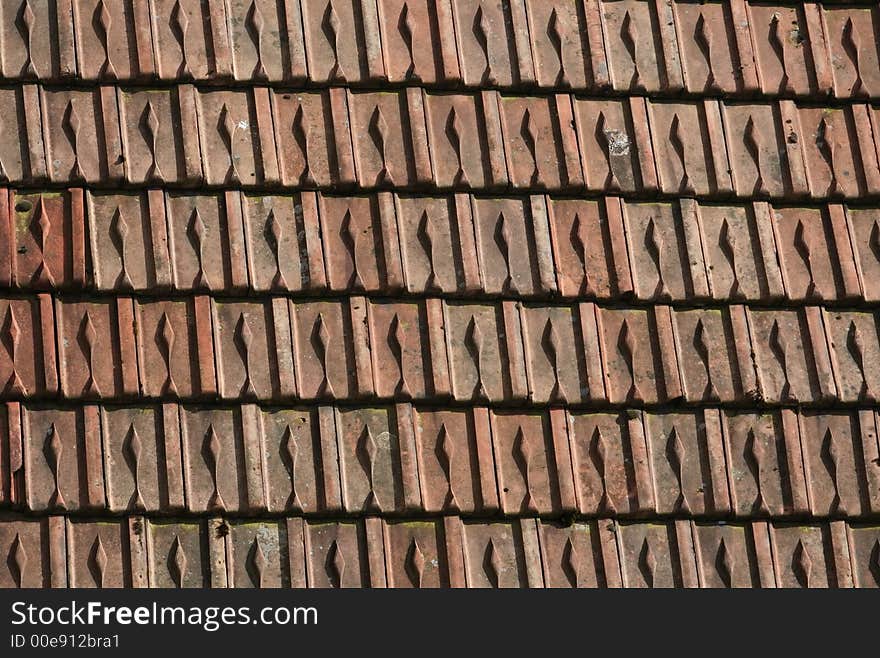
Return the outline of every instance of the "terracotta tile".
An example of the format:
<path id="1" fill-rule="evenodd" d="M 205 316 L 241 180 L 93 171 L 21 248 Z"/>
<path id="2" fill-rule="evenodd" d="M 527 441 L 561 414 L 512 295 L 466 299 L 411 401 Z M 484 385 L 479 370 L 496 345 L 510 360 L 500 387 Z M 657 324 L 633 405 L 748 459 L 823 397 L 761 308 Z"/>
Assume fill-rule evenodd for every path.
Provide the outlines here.
<path id="1" fill-rule="evenodd" d="M 72 0 L 73 16 L 76 38 L 79 75 L 86 79 L 126 80 L 136 76 L 138 71 L 136 55 L 137 51 L 133 7 L 126 3 L 101 2 L 100 0 Z"/>
<path id="2" fill-rule="evenodd" d="M 286 524 L 282 521 L 240 521 L 229 523 L 229 534 L 225 537 L 229 552 L 228 560 L 232 563 L 227 565 L 230 576 L 230 587 L 243 588 L 276 588 L 289 586 Z"/>
<path id="3" fill-rule="evenodd" d="M 880 358 L 880 341 L 875 314 L 867 312 L 860 312 L 825 310 L 824 319 L 837 385 L 841 400 L 850 401 L 871 401 L 876 399 L 878 394 L 877 365 Z"/>
<path id="4" fill-rule="evenodd" d="M 620 578 L 617 554 L 612 533 L 608 531 L 608 523 L 603 521 L 579 522 L 567 527 L 548 522 L 538 522 L 545 586 L 555 588 L 594 588 L 619 586 Z M 611 573 L 606 574 L 605 569 L 613 564 L 613 569 Z"/>
<path id="5" fill-rule="evenodd" d="M 761 208 L 747 205 L 726 205 L 699 203 L 698 208 L 698 219 L 703 237 L 703 248 L 708 274 L 708 280 L 713 299 L 748 300 L 772 299 L 783 294 L 782 280 L 776 259 L 777 247 L 771 224 L 767 224 L 763 219 L 771 217 L 760 212 Z"/>
<path id="6" fill-rule="evenodd" d="M 45 373 L 45 360 L 48 355 L 44 352 L 42 337 L 42 308 L 39 300 L 35 297 L 29 298 L 10 298 L 0 300 L 0 334 L 3 348 L 0 354 L 0 381 L 7 396 L 16 397 L 35 395 L 56 391 L 49 389 L 50 379 L 54 373 Z M 54 343 L 54 336 L 47 337 Z"/>
<path id="7" fill-rule="evenodd" d="M 695 523 L 693 527 L 697 554 L 697 563 L 702 588 L 761 588 L 759 557 L 754 547 L 751 527 L 747 525 Z"/>
<path id="8" fill-rule="evenodd" d="M 449 354 L 453 395 L 458 400 L 500 400 L 506 398 L 510 387 L 510 375 L 505 371 L 508 361 L 504 342 L 500 340 L 504 332 L 504 322 L 500 308 L 491 306 L 457 303 L 449 303 L 445 306 L 447 335 L 447 348 Z"/>
<path id="9" fill-rule="evenodd" d="M 449 588 L 449 568 L 446 562 L 446 548 L 442 522 L 436 521 L 382 521 L 385 550 L 388 586 L 395 588 Z"/>
<path id="10" fill-rule="evenodd" d="M 681 221 L 674 205 L 668 204 L 626 203 L 624 207 L 624 215 L 629 243 L 629 257 L 632 268 L 636 294 L 641 299 L 669 300 L 689 297 L 691 285 L 686 268 L 690 258 L 700 258 L 701 254 L 688 254 Z"/>
<path id="11" fill-rule="evenodd" d="M 520 200 L 512 198 L 474 198 L 474 222 L 483 289 L 489 294 L 532 294 L 537 287 L 537 255 L 535 251 L 535 241 L 529 238 L 533 224 L 529 206 Z"/>
<path id="12" fill-rule="evenodd" d="M 200 92 L 197 97 L 198 114 L 206 182 L 211 185 L 235 184 L 252 185 L 262 182 L 265 174 L 260 149 L 258 118 L 253 96 L 246 91 L 224 91 Z"/>
<path id="13" fill-rule="evenodd" d="M 122 512 L 151 511 L 169 508 L 166 472 L 162 457 L 164 452 L 163 421 L 159 408 L 150 406 L 133 408 L 125 407 L 107 407 L 102 410 L 101 417 L 105 474 L 109 508 L 113 511 Z"/>
<path id="14" fill-rule="evenodd" d="M 556 485 L 557 477 L 547 415 L 535 413 L 499 412 L 490 412 L 492 431 L 492 441 L 502 509 L 506 515 L 531 515 L 552 513 L 560 508 L 559 493 Z"/>
<path id="15" fill-rule="evenodd" d="M 59 351 L 59 360 L 62 393 L 71 399 L 113 397 L 123 394 L 124 382 L 123 366 L 134 368 L 133 375 L 137 374 L 136 363 L 123 363 L 122 340 L 133 340 L 133 335 L 122 334 L 117 310 L 117 301 L 100 300 L 90 301 L 68 301 L 56 300 L 55 308 Z M 131 300 L 121 298 L 118 303 L 130 304 Z"/>
<path id="16" fill-rule="evenodd" d="M 837 109 L 814 107 L 801 107 L 799 112 L 801 129 L 800 138 L 804 145 L 804 152 L 811 194 L 815 198 L 838 197 L 856 197 L 866 193 L 866 185 L 852 115 L 844 109 Z"/>
<path id="17" fill-rule="evenodd" d="M 351 513 L 360 511 L 373 512 L 392 511 L 403 507 L 403 492 L 402 488 L 399 438 L 395 431 L 395 419 L 385 408 L 364 408 L 353 410 L 339 410 L 337 414 L 339 433 L 340 465 L 343 485 L 343 494 L 346 510 Z"/>
<path id="18" fill-rule="evenodd" d="M 538 83 L 541 87 L 558 87 L 580 89 L 592 87 L 594 83 L 589 57 L 593 54 L 588 37 L 588 19 L 582 7 L 575 3 L 557 1 L 538 4 L 526 3 L 529 22 L 529 33 L 532 40 L 532 54 L 535 60 L 535 70 Z"/>
<path id="19" fill-rule="evenodd" d="M 864 588 L 873 588 L 880 587 L 880 569 L 876 565 L 878 561 L 878 541 L 880 541 L 880 531 L 875 525 L 860 524 L 850 526 L 848 532 L 850 551 L 851 549 L 855 587 Z"/>
<path id="20" fill-rule="evenodd" d="M 742 399 L 751 392 L 742 385 L 740 370 L 753 368 L 751 361 L 739 362 L 737 358 L 737 337 L 730 314 L 719 309 L 705 310 L 675 311 L 674 316 L 682 378 L 686 399 L 693 401 L 725 401 Z M 740 314 L 743 326 L 745 322 L 745 314 Z"/>
<path id="21" fill-rule="evenodd" d="M 166 278 L 167 272 L 156 269 L 157 260 L 153 255 L 155 251 L 163 251 L 167 263 L 167 237 L 163 221 L 158 235 L 153 235 L 149 203 L 147 195 L 136 193 L 121 193 L 90 192 L 87 196 L 89 223 L 89 241 L 91 246 L 92 268 L 96 285 L 103 290 L 145 290 L 160 285 L 160 278 Z"/>
<path id="22" fill-rule="evenodd" d="M 880 234 L 870 202 L 880 191 L 879 113 L 867 103 L 880 79 L 872 33 L 874 7 L 730 2 L 590 0 L 581 3 L 453 0 L 155 1 L 143 4 L 68 0 L 0 8 L 0 73 L 13 85 L 0 90 L 8 137 L 0 154 L 0 288 L 20 291 L 0 300 L 0 503 L 33 516 L 0 519 L 0 548 L 9 557 L 0 585 L 174 587 L 848 587 L 874 584 L 875 528 L 865 524 L 880 510 L 880 460 L 873 374 L 880 351 L 872 273 L 880 274 Z"/>
<path id="23" fill-rule="evenodd" d="M 541 98 L 531 97 L 499 96 L 499 103 L 508 170 L 513 188 L 557 189 L 570 186 L 570 179 L 577 174 L 568 171 L 565 165 L 566 155 L 564 151 L 560 132 L 571 130 L 571 125 L 561 125 L 556 115 L 556 108 L 552 97 Z"/>
<path id="24" fill-rule="evenodd" d="M 43 134 L 46 142 L 46 156 L 49 167 L 49 175 L 52 181 L 97 183 L 107 179 L 121 177 L 122 171 L 121 144 L 117 138 L 112 142 L 108 142 L 105 129 L 118 131 L 117 117 L 115 111 L 115 93 L 111 93 L 113 100 L 112 113 L 109 105 L 104 105 L 101 92 L 83 90 L 43 89 L 41 93 Z"/>
<path id="25" fill-rule="evenodd" d="M 318 82 L 351 83 L 369 78 L 368 63 L 365 57 L 365 37 L 358 20 L 358 13 L 361 3 L 357 0 L 345 0 L 341 2 L 331 2 L 323 0 L 303 0 L 302 5 L 303 23 L 309 72 L 312 79 Z"/>
<path id="26" fill-rule="evenodd" d="M 467 411 L 460 410 L 418 409 L 415 415 L 415 435 L 419 468 L 419 479 L 425 511 L 433 512 L 443 511 L 466 512 L 492 508 L 492 501 L 497 501 L 494 467 L 491 461 L 491 447 L 487 445 L 489 437 L 479 434 L 479 422 Z M 490 491 L 482 491 L 483 474 L 489 475 Z M 490 461 L 487 465 L 481 458 L 487 455 Z"/>
<path id="27" fill-rule="evenodd" d="M 62 72 L 59 58 L 55 50 L 61 43 L 56 31 L 60 28 L 58 10 L 48 3 L 29 3 L 27 10 L 24 3 L 12 3 L 3 7 L 0 22 L 3 26 L 2 31 L 3 76 L 7 78 L 34 78 L 42 80 L 58 79 L 64 74 L 73 72 Z M 38 38 L 39 34 L 52 35 L 52 38 Z"/>
<path id="28" fill-rule="evenodd" d="M 350 313 L 345 303 L 330 301 L 291 301 L 291 322 L 296 358 L 297 387 L 303 399 L 324 398 L 345 399 L 356 393 L 357 374 L 354 370 L 355 358 L 351 335 Z"/>
<path id="29" fill-rule="evenodd" d="M 837 256 L 838 238 L 835 234 L 830 218 L 820 209 L 783 208 L 773 212 L 775 234 L 783 278 L 789 298 L 817 301 L 846 297 L 840 262 Z M 844 243 L 844 248 L 848 248 L 848 244 Z M 839 236 L 845 240 L 847 236 Z"/>
<path id="30" fill-rule="evenodd" d="M 7 588 L 47 588 L 51 586 L 51 564 L 49 558 L 48 539 L 48 524 L 46 519 L 32 519 L 12 518 L 0 521 L 0 550 L 8 556 L 7 569 L 0 570 L 0 587 Z"/>
<path id="31" fill-rule="evenodd" d="M 15 480 L 20 479 L 23 474 L 21 459 L 21 427 L 20 404 L 13 402 L 0 406 L 0 503 L 11 504 L 19 497 L 18 484 Z M 17 462 L 13 468 L 13 461 Z"/>
<path id="32" fill-rule="evenodd" d="M 694 103 L 679 103 L 654 101 L 648 105 L 653 142 L 663 192 L 671 194 L 694 195 L 707 195 L 716 192 L 718 184 L 713 175 L 709 144 L 710 136 L 701 106 Z"/>
<path id="33" fill-rule="evenodd" d="M 618 523 L 617 533 L 624 587 L 633 588 L 680 588 L 684 586 L 683 563 L 689 558 L 679 552 L 676 526 L 672 523 Z"/>
<path id="34" fill-rule="evenodd" d="M 198 0 L 156 0 L 152 6 L 152 23 L 158 76 L 164 80 L 187 79 L 205 79 L 211 77 L 213 63 L 209 47 L 211 36 L 210 27 L 207 23 L 203 4 Z"/>
<path id="35" fill-rule="evenodd" d="M 448 26 L 439 23 L 443 11 L 427 0 L 408 1 L 400 0 L 382 0 L 377 3 L 385 68 L 389 82 L 421 83 L 431 85 L 444 80 L 447 76 L 443 68 L 444 59 L 457 53 L 447 53 L 447 49 L 454 41 L 454 35 L 441 36 L 440 32 Z"/>
<path id="36" fill-rule="evenodd" d="M 619 191 L 634 192 L 643 188 L 640 164 L 642 146 L 637 140 L 634 118 L 630 112 L 631 102 L 612 99 L 607 100 L 576 98 L 574 102 L 574 111 L 581 151 L 582 164 L 589 189 L 614 193 Z M 652 160 L 650 166 L 655 166 Z"/>
<path id="37" fill-rule="evenodd" d="M 367 315 L 370 326 L 370 340 L 376 394 L 381 397 L 391 397 L 400 399 L 423 398 L 431 394 L 433 386 L 430 381 L 432 365 L 430 346 L 424 338 L 428 333 L 428 319 L 425 306 L 415 303 L 392 303 L 370 302 L 367 307 Z"/>
<path id="38" fill-rule="evenodd" d="M 268 492 L 268 506 L 271 511 L 313 512 L 323 508 L 325 495 L 322 490 L 323 472 L 334 471 L 334 466 L 322 451 L 323 438 L 318 422 L 317 410 L 312 408 L 275 409 L 271 408 L 262 412 L 263 446 Z"/>
<path id="39" fill-rule="evenodd" d="M 805 316 L 796 310 L 761 310 L 751 309 L 749 314 L 753 345 L 756 356 L 756 365 L 764 399 L 773 401 L 788 402 L 813 399 L 817 394 L 818 389 L 809 340 L 809 332 Z"/>
<path id="40" fill-rule="evenodd" d="M 318 185 L 325 186 L 339 181 L 336 144 L 348 140 L 348 136 L 336 135 L 329 92 L 323 91 L 309 91 L 289 92 L 273 91 L 271 96 L 276 139 L 282 180 L 285 185 L 299 185 L 310 187 Z"/>
<path id="41" fill-rule="evenodd" d="M 812 54 L 809 44 L 809 26 L 803 9 L 797 6 L 767 5 L 748 3 L 750 29 L 754 39 L 757 69 L 763 93 L 770 95 L 806 95 L 817 92 Z"/>
<path id="42" fill-rule="evenodd" d="M 629 275 L 628 255 L 624 247 L 623 254 L 615 249 L 613 222 L 620 218 L 618 201 L 612 199 L 603 203 L 590 200 L 552 199 L 549 204 L 550 228 L 553 241 L 553 252 L 561 294 L 567 297 L 582 296 L 601 298 L 611 298 L 625 293 L 617 276 L 618 261 L 622 255 L 625 262 L 620 263 Z M 624 236 L 622 223 L 619 227 L 619 235 Z M 618 212 L 615 217 L 613 210 L 615 202 Z"/>
<path id="43" fill-rule="evenodd" d="M 630 436 L 627 419 L 617 414 L 603 413 L 569 412 L 569 436 L 579 511 L 584 514 L 599 513 L 621 514 L 634 513 L 639 509 L 640 497 L 645 498 L 648 492 L 640 491 L 637 472 L 640 465 L 647 470 L 648 464 L 643 435 Z"/>
<path id="44" fill-rule="evenodd" d="M 166 201 L 168 236 L 173 284 L 175 288 L 183 290 L 221 290 L 231 288 L 240 282 L 233 279 L 235 271 L 245 268 L 242 228 L 225 206 L 224 198 L 218 195 L 194 195 L 169 192 Z"/>
<path id="45" fill-rule="evenodd" d="M 496 523 L 490 524 L 462 521 L 462 537 L 464 552 L 466 581 L 469 588 L 520 588 L 528 586 L 526 560 L 522 545 L 522 531 L 517 522 Z"/>
<path id="46" fill-rule="evenodd" d="M 491 146 L 489 136 L 494 128 L 500 131 L 500 125 L 496 126 L 491 122 L 498 114 L 497 107 L 486 107 L 483 101 L 488 100 L 494 102 L 494 96 L 481 96 L 474 94 L 461 94 L 426 92 L 425 97 L 425 106 L 433 169 L 437 187 L 477 188 L 507 185 L 506 165 L 502 162 L 503 171 L 494 167 L 490 153 Z"/>
<path id="47" fill-rule="evenodd" d="M 755 103 L 745 104 L 723 103 L 722 110 L 728 151 L 731 162 L 734 187 L 738 196 L 747 197 L 781 197 L 791 192 L 786 158 L 782 155 L 785 151 L 785 136 L 782 123 L 775 105 L 770 103 Z"/>
<path id="48" fill-rule="evenodd" d="M 692 93 L 706 93 L 713 94 L 736 91 L 742 88 L 734 35 L 735 27 L 728 3 L 720 2 L 701 3 L 686 1 L 676 1 L 673 5 L 686 89 Z"/>
<path id="49" fill-rule="evenodd" d="M 335 290 L 357 291 L 362 290 L 378 291 L 384 286 L 385 262 L 380 247 L 383 242 L 382 223 L 378 200 L 375 196 L 335 197 L 320 195 L 320 208 L 322 231 L 330 289 Z"/>
<path id="50" fill-rule="evenodd" d="M 45 176 L 45 162 L 43 155 L 36 162 L 32 162 L 28 146 L 28 136 L 22 131 L 15 131 L 9 130 L 9 139 L 4 139 L 0 149 L 0 179 L 9 180 L 23 180 L 40 171 L 41 166 Z M 2 88 L 0 92 L 0 109 L 5 117 L 25 117 L 26 95 L 23 88 Z M 38 123 L 38 129 L 42 123 Z"/>
<path id="51" fill-rule="evenodd" d="M 284 10 L 281 4 L 273 0 L 258 0 L 254 3 L 243 0 L 233 0 L 228 6 L 233 71 L 236 80 L 257 81 L 276 81 L 284 78 L 284 61 L 287 54 L 282 44 L 287 40 L 283 38 L 285 25 Z"/>
<path id="52" fill-rule="evenodd" d="M 215 348 L 218 352 L 218 380 L 221 397 L 233 399 L 246 398 L 268 399 L 278 392 L 275 351 L 275 347 L 271 328 L 274 324 L 271 307 L 264 303 L 242 303 L 217 301 L 213 305 L 214 314 Z"/>
<path id="53" fill-rule="evenodd" d="M 210 581 L 207 571 L 207 526 L 201 521 L 183 521 L 159 519 L 150 519 L 146 529 L 149 534 L 150 558 L 149 570 L 151 587 L 160 588 L 197 588 L 209 586 Z"/>
<path id="54" fill-rule="evenodd" d="M 614 89 L 620 91 L 660 91 L 664 85 L 664 74 L 662 61 L 658 56 L 663 50 L 658 18 L 651 3 L 632 0 L 601 0 L 600 10 L 603 21 L 606 53 L 609 59 L 608 64 Z"/>
<path id="55" fill-rule="evenodd" d="M 869 507 L 872 512 L 880 507 L 880 463 L 878 459 L 880 455 L 880 445 L 877 438 L 877 420 L 875 411 L 862 409 L 858 412 L 859 420 L 859 431 L 861 442 L 861 454 L 865 469 L 865 479 L 864 484 Z"/>
<path id="56" fill-rule="evenodd" d="M 859 274 L 864 299 L 869 302 L 876 301 L 880 296 L 880 290 L 877 286 L 877 275 L 880 275 L 880 224 L 875 212 L 864 208 L 846 208 L 846 218 L 850 240 Z"/>
<path id="57" fill-rule="evenodd" d="M 826 588 L 834 586 L 835 575 L 833 571 L 833 559 L 831 553 L 830 528 L 822 525 L 806 525 L 802 526 L 773 522 L 770 526 L 770 536 L 773 549 L 777 586 L 787 588 Z"/>
<path id="58" fill-rule="evenodd" d="M 28 508 L 35 510 L 56 509 L 76 509 L 87 506 L 85 484 L 81 480 L 78 463 L 82 458 L 83 448 L 81 442 L 82 412 L 75 409 L 56 409 L 45 407 L 29 407 L 23 416 L 22 427 Z"/>
<path id="59" fill-rule="evenodd" d="M 765 517 L 769 515 L 780 515 L 792 510 L 791 489 L 788 473 L 788 465 L 793 455 L 788 454 L 789 437 L 778 413 L 731 412 L 723 413 L 732 501 L 735 513 L 741 517 Z M 794 435 L 798 460 L 795 467 L 802 470 L 798 437 Z"/>
<path id="60" fill-rule="evenodd" d="M 600 323 L 599 330 L 603 348 L 603 354 L 609 399 L 613 402 L 648 402 L 662 400 L 664 395 L 662 373 L 658 363 L 660 356 L 656 336 L 652 333 L 650 313 L 643 310 L 602 309 L 599 315 Z"/>
<path id="61" fill-rule="evenodd" d="M 58 192 L 32 192 L 22 191 L 8 195 L 9 220 L 11 224 L 10 246 L 11 250 L 11 277 L 20 289 L 45 289 L 80 288 L 87 283 L 86 262 L 86 226 L 84 220 L 82 190 L 71 190 Z"/>
<path id="62" fill-rule="evenodd" d="M 141 385 L 145 395 L 153 397 L 178 396 L 185 398 L 206 393 L 201 390 L 198 369 L 198 342 L 195 315 L 192 302 L 184 300 L 144 301 L 140 300 L 135 301 L 138 331 L 140 361 L 151 366 L 143 368 Z"/>
<path id="63" fill-rule="evenodd" d="M 187 509 L 192 512 L 236 510 L 245 508 L 246 484 L 240 476 L 238 468 L 244 449 L 240 414 L 237 409 L 182 407 L 181 412 L 181 430 L 184 479 L 186 490 Z"/>
<path id="64" fill-rule="evenodd" d="M 858 7 L 823 7 L 822 10 L 833 74 L 835 96 L 843 98 L 876 95 L 880 89 L 880 61 L 875 36 L 880 25 L 880 15 L 875 7 L 866 6 Z"/>
<path id="65" fill-rule="evenodd" d="M 462 75 L 464 83 L 469 86 L 509 86 L 517 80 L 518 75 L 517 63 L 511 54 L 511 45 L 513 41 L 512 24 L 509 4 L 499 0 L 493 0 L 489 2 L 478 2 L 474 0 L 452 0 L 456 34 L 458 38 L 459 59 L 462 64 Z"/>
<path id="66" fill-rule="evenodd" d="M 123 521 L 93 521 L 69 518 L 66 523 L 69 586 L 73 588 L 95 588 L 132 587 L 132 567 L 128 545 L 128 525 Z"/>
<path id="67" fill-rule="evenodd" d="M 409 136 L 411 128 L 409 124 L 406 95 L 401 93 L 348 91 L 348 101 L 355 160 L 358 173 L 358 182 L 363 187 L 382 187 L 405 186 L 415 181 L 415 163 Z"/>
<path id="68" fill-rule="evenodd" d="M 470 198 L 462 194 L 467 208 L 466 221 L 459 221 L 456 197 L 428 197 L 404 195 L 395 195 L 396 214 L 401 247 L 401 254 L 407 290 L 414 293 L 422 292 L 437 293 L 465 290 L 469 287 L 465 265 L 466 261 L 476 266 L 473 226 L 470 216 Z"/>
<path id="69" fill-rule="evenodd" d="M 725 510 L 728 506 L 727 499 L 717 500 L 713 494 L 713 474 L 726 480 L 723 451 L 717 429 L 709 429 L 707 421 L 701 415 L 692 413 L 671 413 L 667 414 L 645 414 L 647 444 L 652 463 L 656 500 L 656 511 L 660 514 L 679 513 L 701 515 L 714 510 Z M 718 465 L 718 469 L 712 469 L 713 461 Z M 716 446 L 713 441 L 713 431 L 717 442 Z"/>
<path id="70" fill-rule="evenodd" d="M 304 533 L 308 583 L 310 588 L 356 588 L 367 587 L 370 578 L 366 557 L 366 538 L 362 521 L 344 520 L 340 521 L 307 522 L 304 527 Z"/>
<path id="71" fill-rule="evenodd" d="M 580 319 L 571 307 L 551 307 L 532 305 L 522 305 L 521 312 L 523 323 L 523 332 L 530 399 L 539 403 L 576 403 L 596 396 L 589 386 L 601 386 L 600 382 L 586 382 L 586 359 L 598 357 L 598 352 L 591 354 L 580 346 L 585 345 L 580 330 Z"/>
<path id="72" fill-rule="evenodd" d="M 821 414 L 805 412 L 800 415 L 801 440 L 810 506 L 814 516 L 858 516 L 866 511 L 862 485 L 864 468 L 861 457 L 861 437 L 857 422 L 850 413 Z"/>
<path id="73" fill-rule="evenodd" d="M 187 93 L 185 88 L 172 90 L 151 90 L 119 89 L 118 96 L 125 160 L 126 179 L 132 183 L 147 183 L 155 185 L 167 182 L 185 182 L 191 180 L 186 153 L 196 133 L 195 126 L 186 103 Z M 191 135 L 184 135 L 187 130 Z"/>

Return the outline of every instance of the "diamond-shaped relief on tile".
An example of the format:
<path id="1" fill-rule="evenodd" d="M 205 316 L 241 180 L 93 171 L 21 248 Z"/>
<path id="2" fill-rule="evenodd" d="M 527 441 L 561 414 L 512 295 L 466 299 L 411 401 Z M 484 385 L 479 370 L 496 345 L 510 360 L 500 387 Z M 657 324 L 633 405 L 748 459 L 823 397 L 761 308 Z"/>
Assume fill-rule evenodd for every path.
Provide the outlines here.
<path id="1" fill-rule="evenodd" d="M 528 586 L 527 561 L 523 544 L 523 530 L 519 522 L 514 521 L 488 525 L 473 521 L 463 521 L 461 530 L 464 553 L 464 569 L 468 588 L 487 588 L 491 589 L 520 588 Z"/>
<path id="2" fill-rule="evenodd" d="M 206 545 L 208 528 L 201 522 L 158 519 L 150 519 L 146 530 L 149 534 L 150 558 L 149 565 L 150 583 L 151 587 L 170 588 L 194 588 L 207 587 L 210 582 L 207 572 Z"/>
<path id="3" fill-rule="evenodd" d="M 472 411 L 448 409 L 418 409 L 414 412 L 414 427 L 422 502 L 426 511 L 493 511 L 498 509 L 498 499 L 494 461 L 492 456 L 488 414 L 484 408 L 477 408 Z"/>
<path id="4" fill-rule="evenodd" d="M 551 446 L 552 435 L 549 429 L 549 418 L 546 414 L 532 413 L 528 414 L 500 412 L 490 412 L 492 440 L 502 510 L 509 515 L 531 515 L 552 513 L 560 508 L 559 493 L 555 485 L 558 479 L 554 452 Z"/>
<path id="5" fill-rule="evenodd" d="M 228 549 L 227 567 L 231 582 L 229 586 L 239 588 L 277 588 L 289 585 L 289 566 L 287 526 L 283 520 L 265 521 L 252 520 L 228 523 L 229 533 L 225 538 Z"/>
<path id="6" fill-rule="evenodd" d="M 358 588 L 368 586 L 370 576 L 366 556 L 366 539 L 363 521 L 338 520 L 336 521 L 310 521 L 304 524 L 304 542 L 309 588 Z"/>
<path id="7" fill-rule="evenodd" d="M 880 84 L 880 61 L 875 40 L 876 28 L 880 19 L 876 7 L 866 6 L 857 7 L 822 7 L 822 13 L 827 32 L 826 38 L 831 60 L 835 95 L 839 97 L 851 97 L 860 98 L 876 94 Z"/>
<path id="8" fill-rule="evenodd" d="M 764 586 L 773 586 L 768 582 L 764 582 L 768 568 L 770 559 L 769 550 L 759 550 L 758 534 L 749 525 L 694 523 L 694 541 L 697 557 L 697 567 L 700 578 L 700 586 L 704 588 L 758 588 Z"/>
<path id="9" fill-rule="evenodd" d="M 81 287 L 87 283 L 85 248 L 87 231 L 84 219 L 82 190 L 73 189 L 68 191 L 33 191 L 21 190 L 5 194 L 4 207 L 8 202 L 8 219 L 10 223 L 9 244 L 10 283 L 14 282 L 19 288 L 43 290 Z"/>
<path id="10" fill-rule="evenodd" d="M 878 359 L 880 359 L 877 322 L 875 314 L 869 312 L 839 311 L 827 309 L 823 315 L 837 386 L 841 400 L 848 401 L 870 402 L 877 399 L 879 385 L 876 380 L 878 369 Z"/>
<path id="11" fill-rule="evenodd" d="M 132 586 L 133 573 L 130 553 L 125 548 L 127 543 L 128 523 L 119 520 L 98 522 L 69 518 L 66 523 L 66 528 L 68 551 L 68 583 L 71 588 L 116 588 Z"/>
<path id="12" fill-rule="evenodd" d="M 577 522 L 568 527 L 551 522 L 539 521 L 538 526 L 545 586 L 555 588 L 591 588 L 620 587 L 621 583 L 616 543 L 614 539 L 613 524 L 604 520 Z"/>
<path id="13" fill-rule="evenodd" d="M 239 475 L 238 466 L 244 450 L 240 409 L 215 409 L 192 407 L 181 407 L 181 422 L 182 458 L 186 491 L 187 509 L 192 512 L 219 512 L 244 508 L 246 504 L 246 482 Z"/>
<path id="14" fill-rule="evenodd" d="M 437 520 L 415 521 L 384 521 L 382 525 L 384 538 L 388 586 L 394 588 L 409 588 L 424 589 L 449 587 L 449 568 L 446 555 L 447 549 L 442 521 Z"/>
<path id="15" fill-rule="evenodd" d="M 617 523 L 617 533 L 624 587 L 631 588 L 680 588 L 688 586 L 696 586 L 696 582 L 688 583 L 688 577 L 695 568 L 692 546 L 689 546 L 690 527 L 687 521 L 674 522 L 626 523 Z M 682 541 L 690 551 L 683 550 Z"/>
<path id="16" fill-rule="evenodd" d="M 0 549 L 7 557 L 4 569 L 0 569 L 0 587 L 7 589 L 28 587 L 33 588 L 49 587 L 52 581 L 51 564 L 48 546 L 45 538 L 48 534 L 48 519 L 18 519 L 12 518 L 0 521 Z"/>
<path id="17" fill-rule="evenodd" d="M 401 471 L 401 450 L 406 447 L 401 445 L 396 426 L 396 418 L 388 409 L 378 408 L 352 410 L 338 410 L 337 415 L 338 437 L 344 504 L 348 512 L 388 512 L 404 508 Z"/>

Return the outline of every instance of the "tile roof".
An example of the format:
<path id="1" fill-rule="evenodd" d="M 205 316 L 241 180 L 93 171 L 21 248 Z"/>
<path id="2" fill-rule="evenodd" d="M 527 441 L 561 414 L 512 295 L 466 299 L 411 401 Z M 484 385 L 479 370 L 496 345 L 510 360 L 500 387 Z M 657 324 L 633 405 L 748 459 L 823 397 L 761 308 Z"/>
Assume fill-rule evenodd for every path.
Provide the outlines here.
<path id="1" fill-rule="evenodd" d="M 151 0 L 21 0 L 0 4 L 0 520 L 0 587 L 875 587 L 880 585 L 880 315 L 880 10 L 875 3 L 662 0 Z"/>

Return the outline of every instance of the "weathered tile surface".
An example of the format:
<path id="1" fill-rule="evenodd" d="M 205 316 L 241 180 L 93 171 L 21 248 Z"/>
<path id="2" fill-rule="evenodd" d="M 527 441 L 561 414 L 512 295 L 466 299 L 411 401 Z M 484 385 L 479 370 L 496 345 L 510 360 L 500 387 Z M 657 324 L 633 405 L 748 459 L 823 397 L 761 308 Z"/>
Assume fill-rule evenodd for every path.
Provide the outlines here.
<path id="1" fill-rule="evenodd" d="M 880 581 L 880 374 L 880 38 L 880 10 L 868 1 L 662 0 L 125 0 L 9 0 L 0 10 L 0 454 L 0 587 L 876 587 Z"/>

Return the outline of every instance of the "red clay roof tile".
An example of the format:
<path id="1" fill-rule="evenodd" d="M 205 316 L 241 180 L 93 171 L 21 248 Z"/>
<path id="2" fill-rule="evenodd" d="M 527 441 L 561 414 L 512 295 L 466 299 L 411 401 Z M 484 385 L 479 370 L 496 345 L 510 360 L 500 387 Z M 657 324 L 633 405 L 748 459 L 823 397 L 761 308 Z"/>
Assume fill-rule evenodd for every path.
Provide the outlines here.
<path id="1" fill-rule="evenodd" d="M 0 7 L 0 110 L 6 137 L 0 145 L 0 534 L 0 586 L 329 587 L 876 587 L 880 468 L 877 426 L 878 299 L 880 166 L 877 8 L 872 4 L 590 0 L 584 2 L 337 0 L 115 3 L 61 0 Z"/>

